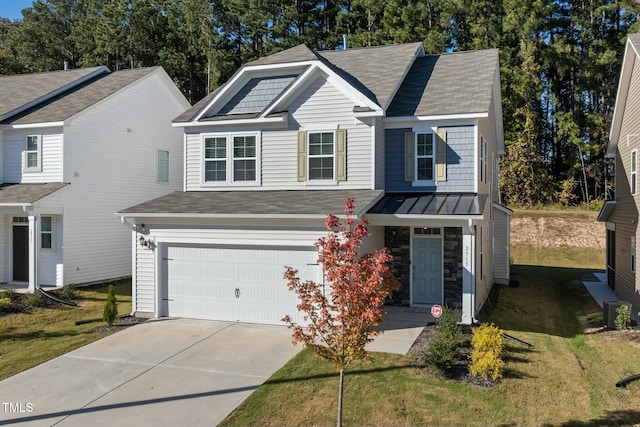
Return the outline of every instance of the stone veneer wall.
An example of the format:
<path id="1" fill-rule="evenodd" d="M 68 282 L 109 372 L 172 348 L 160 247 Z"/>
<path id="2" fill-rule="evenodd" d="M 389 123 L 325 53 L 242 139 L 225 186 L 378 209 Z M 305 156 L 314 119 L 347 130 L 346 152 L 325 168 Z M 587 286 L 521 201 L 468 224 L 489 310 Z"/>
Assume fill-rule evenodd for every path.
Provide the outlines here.
<path id="1" fill-rule="evenodd" d="M 392 295 L 392 304 L 408 305 L 410 301 L 410 276 L 411 272 L 410 235 L 410 227 L 402 227 L 393 226 L 385 228 L 385 245 L 390 251 L 393 257 L 391 268 L 403 286 Z M 444 300 L 445 304 L 453 308 L 460 308 L 462 303 L 462 279 L 463 275 L 462 260 L 462 229 L 455 227 L 444 228 Z"/>

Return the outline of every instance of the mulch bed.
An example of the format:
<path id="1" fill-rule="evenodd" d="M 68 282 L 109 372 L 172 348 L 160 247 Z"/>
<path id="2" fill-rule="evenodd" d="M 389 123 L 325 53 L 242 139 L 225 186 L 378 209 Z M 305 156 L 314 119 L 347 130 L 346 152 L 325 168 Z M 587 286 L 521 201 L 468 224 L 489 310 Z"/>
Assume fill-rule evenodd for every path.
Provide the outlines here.
<path id="1" fill-rule="evenodd" d="M 98 333 L 103 334 L 116 332 L 144 322 L 148 319 L 131 316 L 127 316 L 119 319 L 115 324 L 109 325 L 104 324 L 100 326 L 93 328 L 86 333 Z"/>
<path id="2" fill-rule="evenodd" d="M 469 367 L 471 348 L 470 342 L 472 336 L 471 327 L 466 325 L 461 326 L 463 336 L 465 341 L 459 350 L 459 356 L 453 367 L 447 372 L 434 371 L 434 374 L 453 381 L 469 384 L 481 387 L 492 387 L 498 385 L 501 381 L 486 380 L 480 377 L 472 375 L 468 372 Z M 434 338 L 436 331 L 436 325 L 428 325 L 423 330 L 407 353 L 414 358 L 418 366 L 427 369 L 432 369 L 425 364 L 425 357 L 427 353 L 430 341 Z"/>

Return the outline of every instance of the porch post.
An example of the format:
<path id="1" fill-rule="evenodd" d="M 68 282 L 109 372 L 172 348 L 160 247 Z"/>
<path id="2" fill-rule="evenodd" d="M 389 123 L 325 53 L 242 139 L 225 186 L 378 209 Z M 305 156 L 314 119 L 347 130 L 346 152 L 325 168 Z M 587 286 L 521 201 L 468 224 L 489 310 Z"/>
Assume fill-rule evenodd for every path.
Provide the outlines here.
<path id="1" fill-rule="evenodd" d="M 37 216 L 33 215 L 29 215 L 28 218 L 29 238 L 29 242 L 28 246 L 29 250 L 29 272 L 28 291 L 32 293 L 35 292 L 37 287 L 39 287 L 38 282 L 38 235 L 39 237 L 38 228 L 38 223 Z"/>
<path id="2" fill-rule="evenodd" d="M 475 314 L 475 266 L 474 259 L 475 237 L 472 225 L 462 227 L 463 235 L 462 239 L 463 273 L 462 308 L 462 317 L 461 321 L 466 324 L 470 324 L 474 320 Z"/>

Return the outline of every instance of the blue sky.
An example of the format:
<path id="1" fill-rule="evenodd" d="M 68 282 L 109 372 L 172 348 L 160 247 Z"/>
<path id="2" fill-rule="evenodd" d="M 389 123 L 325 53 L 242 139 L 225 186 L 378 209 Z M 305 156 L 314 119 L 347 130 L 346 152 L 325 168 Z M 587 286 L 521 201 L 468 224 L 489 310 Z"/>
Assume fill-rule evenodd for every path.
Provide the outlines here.
<path id="1" fill-rule="evenodd" d="M 0 0 L 0 16 L 5 18 L 14 19 L 22 18 L 21 12 L 23 8 L 27 8 L 32 6 L 34 0 Z"/>

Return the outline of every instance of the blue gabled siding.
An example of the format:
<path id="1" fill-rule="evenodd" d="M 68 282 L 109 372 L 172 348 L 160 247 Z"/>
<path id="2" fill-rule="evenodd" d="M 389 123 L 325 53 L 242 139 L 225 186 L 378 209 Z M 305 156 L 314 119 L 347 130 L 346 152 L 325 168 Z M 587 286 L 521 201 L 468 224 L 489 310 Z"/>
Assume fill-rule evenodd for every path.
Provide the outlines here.
<path id="1" fill-rule="evenodd" d="M 474 153 L 475 143 L 473 126 L 459 126 L 457 127 L 441 127 L 447 131 L 447 180 L 443 182 L 437 182 L 435 186 L 414 187 L 411 182 L 404 181 L 404 134 L 413 130 L 409 128 L 399 129 L 387 129 L 385 135 L 385 158 L 386 162 L 385 187 L 386 191 L 409 192 L 415 191 L 438 192 L 474 192 Z"/>

